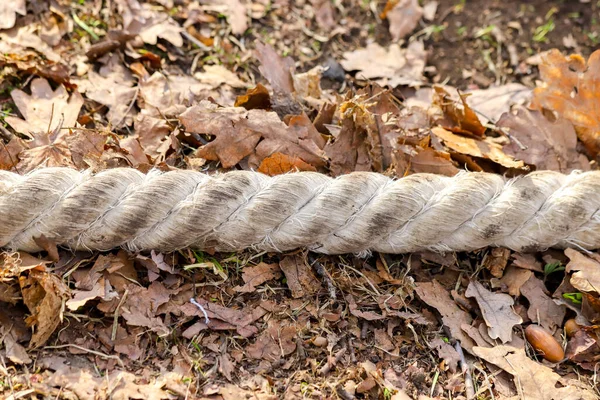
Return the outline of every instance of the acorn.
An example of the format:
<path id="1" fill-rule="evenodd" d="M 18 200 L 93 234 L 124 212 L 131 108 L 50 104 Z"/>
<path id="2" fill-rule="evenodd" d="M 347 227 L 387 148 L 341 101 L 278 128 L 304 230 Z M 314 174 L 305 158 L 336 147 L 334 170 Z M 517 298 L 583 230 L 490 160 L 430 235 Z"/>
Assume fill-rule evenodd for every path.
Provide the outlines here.
<path id="1" fill-rule="evenodd" d="M 581 326 L 577 323 L 575 319 L 570 319 L 565 322 L 564 327 L 565 332 L 568 338 L 570 338 L 574 336 L 576 332 L 578 332 L 581 328 Z"/>
<path id="2" fill-rule="evenodd" d="M 554 363 L 558 363 L 564 359 L 564 351 L 562 347 L 552 335 L 546 330 L 540 326 L 536 325 L 529 325 L 525 330 L 525 336 L 527 340 L 536 351 L 540 353 L 547 360 Z"/>

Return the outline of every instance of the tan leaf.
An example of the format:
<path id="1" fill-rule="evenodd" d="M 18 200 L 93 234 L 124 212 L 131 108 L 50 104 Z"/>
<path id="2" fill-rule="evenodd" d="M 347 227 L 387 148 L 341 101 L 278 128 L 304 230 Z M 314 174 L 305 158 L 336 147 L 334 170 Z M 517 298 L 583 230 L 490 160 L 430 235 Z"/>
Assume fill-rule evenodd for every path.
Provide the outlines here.
<path id="1" fill-rule="evenodd" d="M 474 347 L 473 352 L 479 357 L 499 367 L 513 376 L 517 387 L 521 392 L 521 398 L 528 400 L 590 400 L 598 398 L 591 389 L 579 380 L 562 377 L 556 373 L 550 368 L 528 358 L 524 350 L 509 346 L 501 345 L 490 348 Z"/>
<path id="2" fill-rule="evenodd" d="M 299 255 L 295 255 L 291 256 L 287 256 L 281 260 L 279 265 L 287 280 L 287 284 L 291 291 L 293 298 L 298 298 L 313 294 L 319 290 L 321 286 L 319 282 L 312 272 L 309 266 L 305 262 L 303 258 Z"/>
<path id="3" fill-rule="evenodd" d="M 565 253 L 569 258 L 570 260 L 566 267 L 566 272 L 571 273 L 569 272 L 577 271 L 571 276 L 570 281 L 571 285 L 582 292 L 595 292 L 600 294 L 600 261 L 586 256 L 579 252 L 573 249 L 566 249 Z"/>
<path id="4" fill-rule="evenodd" d="M 241 80 L 238 75 L 221 65 L 204 65 L 204 72 L 197 72 L 194 74 L 194 78 L 214 89 L 223 84 L 226 84 L 235 88 L 247 88 L 249 85 Z"/>
<path id="5" fill-rule="evenodd" d="M 123 23 L 125 30 L 129 33 L 138 34 L 145 43 L 156 45 L 159 37 L 180 48 L 183 44 L 183 39 L 181 36 L 182 29 L 177 22 L 170 18 L 166 12 L 161 12 L 150 4 L 145 3 L 141 3 L 136 0 L 116 0 L 116 4 L 123 17 Z"/>
<path id="6" fill-rule="evenodd" d="M 415 291 L 421 300 L 429 306 L 434 308 L 441 314 L 444 325 L 449 328 L 453 338 L 460 341 L 462 347 L 470 352 L 474 344 L 473 340 L 469 336 L 465 334 L 461 328 L 462 325 L 470 326 L 472 321 L 472 317 L 458 306 L 450 296 L 446 288 L 435 280 L 432 281 L 416 283 Z"/>
<path id="7" fill-rule="evenodd" d="M 527 315 L 532 321 L 537 323 L 551 332 L 554 332 L 556 328 L 562 326 L 563 321 L 566 313 L 566 307 L 555 303 L 547 293 L 547 290 L 543 282 L 535 276 L 531 276 L 521 288 L 521 294 L 529 301 L 529 307 L 527 311 Z"/>
<path id="8" fill-rule="evenodd" d="M 512 296 L 519 296 L 520 294 L 521 287 L 533 276 L 533 272 L 529 270 L 515 267 L 511 265 L 506 270 L 503 277 L 500 281 L 508 287 L 508 293 Z"/>
<path id="9" fill-rule="evenodd" d="M 307 171 L 311 171 L 316 172 L 316 168 L 306 163 L 298 157 L 291 157 L 281 153 L 274 153 L 262 161 L 257 171 L 272 176 L 283 174 L 290 172 Z"/>
<path id="10" fill-rule="evenodd" d="M 444 142 L 445 145 L 452 151 L 470 156 L 488 159 L 507 168 L 524 168 L 524 161 L 518 161 L 507 155 L 502 151 L 502 147 L 487 137 L 483 140 L 479 140 L 457 135 L 440 127 L 432 128 L 432 133 Z"/>
<path id="11" fill-rule="evenodd" d="M 44 345 L 60 324 L 62 320 L 63 302 L 68 296 L 68 289 L 61 279 L 55 275 L 45 272 L 35 270 L 31 270 L 27 276 L 20 276 L 19 281 L 23 297 L 23 301 L 29 310 L 31 314 L 26 321 L 29 326 L 36 326 L 29 345 L 30 348 L 37 348 Z"/>
<path id="12" fill-rule="evenodd" d="M 242 286 L 237 286 L 233 289 L 238 292 L 252 292 L 256 290 L 256 287 L 272 279 L 277 279 L 281 277 L 281 270 L 278 264 L 269 264 L 262 262 L 255 266 L 243 268 L 242 278 L 245 284 Z"/>
<path id="13" fill-rule="evenodd" d="M 61 126 L 66 127 L 75 127 L 80 110 L 83 105 L 83 99 L 79 93 L 75 91 L 70 97 L 63 85 L 60 85 L 54 92 L 47 80 L 42 78 L 37 78 L 32 81 L 30 86 L 31 90 L 31 96 L 21 90 L 16 89 L 11 92 L 11 96 L 24 119 L 9 116 L 5 117 L 6 122 L 8 123 L 18 132 L 32 136 L 36 134 L 47 133 L 54 131 Z M 59 135 L 62 136 L 68 132 L 66 130 Z M 36 142 L 33 147 L 40 146 Z"/>
<path id="14" fill-rule="evenodd" d="M 325 165 L 324 154 L 317 143 L 313 132 L 314 127 L 298 125 L 286 126 L 279 118 L 276 113 L 263 110 L 249 110 L 239 107 L 220 108 L 206 101 L 202 101 L 199 105 L 190 108 L 180 115 L 179 119 L 188 131 L 216 136 L 214 140 L 198 150 L 197 155 L 208 160 L 218 160 L 227 168 L 233 166 L 247 156 L 253 155 L 249 161 L 251 167 L 258 168 L 263 159 L 277 152 L 300 158 L 307 163 L 316 167 Z M 262 137 L 262 142 L 258 144 Z"/>
<path id="15" fill-rule="evenodd" d="M 531 105 L 532 108 L 540 110 L 544 108 L 554 111 L 560 116 L 570 121 L 575 127 L 578 136 L 592 157 L 596 157 L 600 152 L 600 119 L 596 112 L 600 106 L 600 100 L 597 94 L 597 89 L 600 79 L 597 72 L 600 67 L 600 51 L 593 52 L 587 61 L 579 55 L 564 56 L 558 49 L 553 49 L 542 57 L 542 62 L 539 66 L 541 79 L 545 82 L 542 86 L 535 89 Z"/>
<path id="16" fill-rule="evenodd" d="M 8 29 L 12 28 L 15 24 L 16 20 L 16 14 L 26 15 L 26 4 L 25 0 L 10 0 L 12 1 L 3 2 L 0 6 L 0 29 Z"/>
<path id="17" fill-rule="evenodd" d="M 530 111 L 523 107 L 519 107 L 516 114 L 508 113 L 504 114 L 497 123 L 498 127 L 505 130 L 510 136 L 511 143 L 503 148 L 505 153 L 534 166 L 539 170 L 553 170 L 566 173 L 576 170 L 590 170 L 589 162 L 585 156 L 576 152 L 577 136 L 572 124 L 568 120 L 560 119 L 551 123 L 540 111 Z"/>
<path id="18" fill-rule="evenodd" d="M 28 364 L 32 362 L 31 358 L 28 355 L 25 348 L 20 344 L 17 341 L 13 333 L 9 331 L 3 334 L 3 343 L 5 351 L 6 357 L 12 362 L 16 364 Z"/>
<path id="19" fill-rule="evenodd" d="M 405 37 L 413 31 L 417 26 L 423 14 L 423 9 L 419 6 L 419 2 L 416 0 L 388 0 L 385 8 L 381 15 L 382 18 L 387 18 L 389 22 L 389 30 L 392 37 L 393 41 L 397 41 Z"/>
<path id="20" fill-rule="evenodd" d="M 346 71 L 358 71 L 356 75 L 359 79 L 373 80 L 382 86 L 386 86 L 395 87 L 401 85 L 415 86 L 423 82 L 423 73 L 426 63 L 426 53 L 422 41 L 414 41 L 409 44 L 408 48 L 402 50 L 398 44 L 392 44 L 387 50 L 374 42 L 367 45 L 367 47 L 343 54 L 343 59 L 340 63 Z"/>
<path id="21" fill-rule="evenodd" d="M 513 326 L 523 323 L 522 319 L 512 308 L 514 301 L 511 296 L 501 293 L 494 293 L 487 290 L 478 281 L 471 281 L 465 292 L 465 296 L 475 298 L 480 308 L 483 317 L 488 327 L 488 334 L 493 339 L 499 339 L 504 343 L 511 341 L 512 337 L 512 330 Z"/>
<path id="22" fill-rule="evenodd" d="M 101 67 L 98 73 L 90 70 L 87 80 L 81 80 L 77 82 L 80 90 L 85 91 L 86 96 L 90 99 L 107 106 L 110 109 L 106 116 L 110 124 L 117 128 L 127 125 L 131 125 L 133 121 L 132 105 L 138 90 L 134 87 L 134 80 L 132 75 L 115 54 L 108 60 L 107 64 Z"/>

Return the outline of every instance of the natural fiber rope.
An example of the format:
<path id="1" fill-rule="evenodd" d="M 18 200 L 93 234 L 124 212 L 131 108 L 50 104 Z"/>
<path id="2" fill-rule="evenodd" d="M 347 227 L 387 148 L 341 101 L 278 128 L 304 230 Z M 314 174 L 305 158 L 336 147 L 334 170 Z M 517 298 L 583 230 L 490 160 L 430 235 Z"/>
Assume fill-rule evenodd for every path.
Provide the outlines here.
<path id="1" fill-rule="evenodd" d="M 80 249 L 106 250 L 120 246 L 133 250 L 169 251 L 186 247 L 231 251 L 252 247 L 258 250 L 281 251 L 304 247 L 323 253 L 353 253 L 371 250 L 390 253 L 401 253 L 422 250 L 472 250 L 491 245 L 522 251 L 541 248 L 574 246 L 589 249 L 600 248 L 600 172 L 573 173 L 569 175 L 544 171 L 508 180 L 499 175 L 483 173 L 462 173 L 452 177 L 418 174 L 395 180 L 377 173 L 354 173 L 334 179 L 321 174 L 305 172 L 269 177 L 259 173 L 238 171 L 215 175 L 192 171 L 152 172 L 145 175 L 133 169 L 112 169 L 95 174 L 64 168 L 45 168 L 23 176 L 5 171 L 0 171 L 0 247 L 30 251 L 41 250 L 34 238 L 42 236 L 58 244 Z"/>

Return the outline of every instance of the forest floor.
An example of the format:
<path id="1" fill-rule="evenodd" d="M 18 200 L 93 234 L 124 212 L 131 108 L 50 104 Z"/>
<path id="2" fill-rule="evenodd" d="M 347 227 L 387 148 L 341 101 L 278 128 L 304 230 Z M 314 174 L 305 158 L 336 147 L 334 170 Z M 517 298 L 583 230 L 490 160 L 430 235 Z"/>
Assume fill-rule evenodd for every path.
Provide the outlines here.
<path id="1" fill-rule="evenodd" d="M 600 3 L 593 1 L 399 0 L 154 0 L 13 0 L 0 8 L 0 169 L 26 174 L 51 165 L 98 171 L 119 166 L 148 170 L 193 169 L 211 173 L 250 168 L 270 175 L 314 170 L 335 176 L 365 169 L 400 178 L 413 173 L 455 174 L 464 169 L 516 176 L 536 170 L 595 170 L 600 149 L 599 86 Z M 600 254 L 572 249 L 524 253 L 498 248 L 452 253 L 325 255 L 301 249 L 283 254 L 252 251 L 225 253 L 185 249 L 172 253 L 114 251 L 85 253 L 62 246 L 59 238 L 41 236 L 37 253 L 3 251 L 0 262 L 0 398 L 9 399 L 436 399 L 600 399 Z M 546 343 L 557 343 L 563 350 L 556 360 L 544 352 Z M 525 329 L 540 328 L 543 343 L 525 339 Z"/>

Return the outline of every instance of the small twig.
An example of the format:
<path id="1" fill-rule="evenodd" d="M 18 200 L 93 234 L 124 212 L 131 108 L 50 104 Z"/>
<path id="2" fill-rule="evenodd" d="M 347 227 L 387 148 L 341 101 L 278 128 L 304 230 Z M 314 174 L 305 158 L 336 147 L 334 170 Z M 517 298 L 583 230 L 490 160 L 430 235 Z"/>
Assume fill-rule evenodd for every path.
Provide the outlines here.
<path id="1" fill-rule="evenodd" d="M 128 289 L 126 289 L 115 310 L 113 318 L 113 324 L 111 336 L 111 340 L 114 342 L 116 339 L 118 324 L 119 311 L 125 300 L 128 294 Z"/>
<path id="2" fill-rule="evenodd" d="M 80 346 L 73 344 L 64 344 L 66 345 L 46 346 L 45 345 L 44 349 L 56 349 L 67 348 L 71 347 L 89 353 L 96 355 L 103 358 L 116 360 L 123 369 L 125 366 L 122 360 L 118 356 L 114 355 L 110 355 L 106 354 Z"/>
<path id="3" fill-rule="evenodd" d="M 467 400 L 475 399 L 475 393 L 473 381 L 471 372 L 468 363 L 467 363 L 461 346 L 459 341 L 455 341 L 455 348 L 460 358 L 460 364 L 461 370 L 464 375 L 465 381 L 465 388 Z"/>
<path id="4" fill-rule="evenodd" d="M 183 30 L 180 33 L 182 36 L 202 50 L 205 51 L 211 51 L 211 48 L 207 46 L 190 34 L 187 31 Z"/>
<path id="5" fill-rule="evenodd" d="M 336 300 L 337 296 L 336 295 L 336 288 L 329 274 L 322 264 L 317 260 L 309 255 L 309 259 L 317 274 L 326 282 L 329 292 L 329 296 L 331 300 Z"/>
<path id="6" fill-rule="evenodd" d="M 329 357 L 326 365 L 322 367 L 320 371 L 319 371 L 321 375 L 325 375 L 329 373 L 334 366 L 339 362 L 347 350 L 347 348 L 343 346 L 336 354 L 333 358 Z"/>

